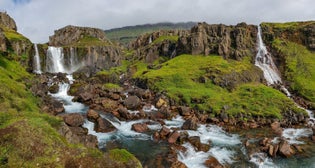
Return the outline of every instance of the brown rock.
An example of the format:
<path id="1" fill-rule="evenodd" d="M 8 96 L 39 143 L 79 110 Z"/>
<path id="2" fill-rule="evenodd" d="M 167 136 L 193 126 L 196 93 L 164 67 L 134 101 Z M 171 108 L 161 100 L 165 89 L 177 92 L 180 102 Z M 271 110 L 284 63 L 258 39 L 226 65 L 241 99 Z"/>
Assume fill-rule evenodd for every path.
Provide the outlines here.
<path id="1" fill-rule="evenodd" d="M 147 125 L 148 124 L 142 123 L 137 123 L 133 124 L 131 129 L 135 131 L 140 133 L 148 131 L 149 129 Z"/>
<path id="2" fill-rule="evenodd" d="M 14 19 L 13 19 L 5 12 L 0 12 L 0 25 L 2 25 L 6 27 L 7 28 L 11 29 L 15 31 L 17 31 L 17 27 L 15 22 Z"/>
<path id="3" fill-rule="evenodd" d="M 279 122 L 275 121 L 277 122 L 273 122 L 271 125 L 272 130 L 278 135 L 281 135 L 282 133 L 282 129 Z"/>
<path id="4" fill-rule="evenodd" d="M 273 145 L 269 145 L 268 154 L 270 155 L 268 156 L 275 157 L 274 155 L 274 151 L 275 149 Z"/>
<path id="5" fill-rule="evenodd" d="M 153 138 L 155 142 L 158 142 L 160 140 L 160 136 L 159 132 L 155 132 L 153 135 Z"/>
<path id="6" fill-rule="evenodd" d="M 119 105 L 117 101 L 106 98 L 104 99 L 103 99 L 101 103 L 103 107 L 103 109 L 105 112 L 109 112 L 113 111 L 117 109 Z"/>
<path id="7" fill-rule="evenodd" d="M 63 116 L 64 122 L 68 125 L 72 127 L 78 127 L 83 125 L 84 123 L 84 118 L 81 114 L 73 113 L 71 114 L 67 114 Z"/>
<path id="8" fill-rule="evenodd" d="M 200 138 L 199 136 L 191 136 L 193 137 L 188 137 L 188 141 L 195 147 L 196 147 L 198 151 L 202 151 L 206 152 L 210 149 L 210 145 L 201 143 Z"/>
<path id="9" fill-rule="evenodd" d="M 133 110 L 137 110 L 139 107 L 141 103 L 141 100 L 136 96 L 129 96 L 124 102 L 124 103 L 127 108 L 128 109 Z"/>
<path id="10" fill-rule="evenodd" d="M 180 136 L 180 133 L 176 131 L 175 131 L 171 133 L 168 139 L 168 143 L 172 143 L 171 144 L 175 143 Z"/>
<path id="11" fill-rule="evenodd" d="M 178 110 L 180 114 L 180 115 L 185 116 L 190 116 L 191 114 L 191 109 L 188 107 L 184 106 L 180 106 L 179 105 Z"/>
<path id="12" fill-rule="evenodd" d="M 182 127 L 182 129 L 187 130 L 197 130 L 198 126 L 197 123 L 198 125 L 198 118 L 194 117 L 192 118 L 191 118 L 185 121 Z"/>
<path id="13" fill-rule="evenodd" d="M 94 121 L 94 122 L 100 117 L 99 113 L 91 109 L 89 110 L 88 110 L 87 114 L 87 118 L 90 120 Z"/>
<path id="14" fill-rule="evenodd" d="M 108 120 L 101 117 L 99 117 L 96 121 L 94 129 L 97 132 L 101 132 L 105 133 L 110 132 L 116 130 L 116 129 Z"/>
<path id="15" fill-rule="evenodd" d="M 170 133 L 170 129 L 164 126 L 163 126 L 159 133 L 160 134 L 160 138 L 163 139 L 165 139 Z"/>
<path id="16" fill-rule="evenodd" d="M 312 140 L 315 141 L 315 136 L 312 136 Z"/>
<path id="17" fill-rule="evenodd" d="M 163 106 L 167 106 L 167 104 L 166 100 L 165 100 L 162 98 L 161 98 L 157 101 L 156 106 L 157 108 L 161 108 Z"/>
<path id="18" fill-rule="evenodd" d="M 85 102 L 90 100 L 93 99 L 93 94 L 92 93 L 84 92 L 86 93 L 81 93 L 79 96 L 80 100 L 81 99 Z"/>
<path id="19" fill-rule="evenodd" d="M 287 142 L 289 141 L 283 140 L 280 142 L 279 149 L 279 153 L 284 156 L 288 158 L 289 157 L 290 157 L 294 154 L 295 154 L 294 150 L 292 149 L 290 144 Z"/>
<path id="20" fill-rule="evenodd" d="M 224 168 L 224 166 L 220 164 L 218 160 L 215 158 L 211 156 L 205 161 L 204 165 L 205 164 L 207 167 L 212 168 Z"/>
<path id="21" fill-rule="evenodd" d="M 113 94 L 110 94 L 110 98 L 114 100 L 119 100 L 120 99 L 120 95 L 115 93 L 111 93 Z"/>
<path id="22" fill-rule="evenodd" d="M 172 168 L 187 168 L 187 166 L 181 162 L 177 160 L 178 161 L 172 162 L 171 167 Z"/>
<path id="23" fill-rule="evenodd" d="M 122 107 L 121 106 L 118 110 L 118 112 L 122 119 L 128 120 L 132 117 L 131 116 L 127 109 Z"/>

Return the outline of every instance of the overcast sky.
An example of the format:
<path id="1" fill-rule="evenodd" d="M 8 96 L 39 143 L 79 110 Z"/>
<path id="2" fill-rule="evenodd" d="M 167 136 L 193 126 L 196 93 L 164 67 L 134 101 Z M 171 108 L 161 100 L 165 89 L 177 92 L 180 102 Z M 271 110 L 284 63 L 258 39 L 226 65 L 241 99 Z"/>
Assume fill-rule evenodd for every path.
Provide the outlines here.
<path id="1" fill-rule="evenodd" d="M 103 29 L 107 29 L 119 27 L 139 24 L 163 22 L 168 21 L 172 22 L 203 21 L 211 23 L 235 24 L 241 22 L 246 22 L 252 24 L 258 24 L 261 22 L 275 22 L 296 21 L 315 20 L 315 0 L 0 0 L 0 10 L 6 12 L 15 19 L 18 27 L 18 31 L 29 38 L 34 42 L 39 43 L 47 42 L 49 36 L 53 34 L 54 30 L 61 28 L 67 25 L 71 25 L 95 27 Z"/>

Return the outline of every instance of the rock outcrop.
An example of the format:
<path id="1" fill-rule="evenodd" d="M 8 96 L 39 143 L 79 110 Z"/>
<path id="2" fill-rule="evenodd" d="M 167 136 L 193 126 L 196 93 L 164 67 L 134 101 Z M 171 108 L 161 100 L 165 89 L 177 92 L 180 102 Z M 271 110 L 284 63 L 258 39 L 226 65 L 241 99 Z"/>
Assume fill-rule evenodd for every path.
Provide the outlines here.
<path id="1" fill-rule="evenodd" d="M 15 22 L 13 18 L 12 18 L 6 13 L 0 12 L 0 25 L 6 27 L 15 31 L 17 31 L 17 27 Z"/>

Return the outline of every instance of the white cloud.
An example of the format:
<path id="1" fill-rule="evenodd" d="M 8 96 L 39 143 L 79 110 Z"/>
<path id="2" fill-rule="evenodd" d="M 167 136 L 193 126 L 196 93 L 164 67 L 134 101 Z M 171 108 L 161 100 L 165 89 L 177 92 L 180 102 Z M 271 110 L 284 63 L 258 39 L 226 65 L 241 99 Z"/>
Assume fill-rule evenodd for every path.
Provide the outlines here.
<path id="1" fill-rule="evenodd" d="M 14 18 L 17 23 L 19 32 L 30 38 L 33 42 L 48 42 L 48 35 L 52 35 L 54 30 L 58 29 L 70 24 L 74 25 L 96 27 L 103 29 L 139 24 L 152 23 L 167 21 L 177 22 L 186 21 L 204 21 L 210 23 L 214 23 L 235 24 L 239 22 L 245 22 L 253 24 L 257 24 L 263 21 L 276 22 L 306 20 L 315 20 L 315 10 L 311 9 L 315 6 L 315 1 L 311 0 L 219 0 L 147 0 L 30 0 L 29 2 L 22 0 L 24 3 L 15 3 L 11 0 L 0 0 L 0 10 L 6 11 Z"/>

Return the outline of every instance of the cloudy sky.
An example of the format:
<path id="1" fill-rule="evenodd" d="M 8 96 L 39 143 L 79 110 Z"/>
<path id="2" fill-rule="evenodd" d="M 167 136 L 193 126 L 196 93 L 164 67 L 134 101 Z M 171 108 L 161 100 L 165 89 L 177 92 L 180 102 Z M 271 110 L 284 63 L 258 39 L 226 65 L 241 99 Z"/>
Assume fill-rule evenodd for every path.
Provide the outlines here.
<path id="1" fill-rule="evenodd" d="M 245 22 L 253 24 L 258 24 L 263 21 L 274 22 L 315 20 L 315 0 L 0 0 L 0 11 L 6 11 L 10 16 L 14 18 L 18 26 L 18 31 L 28 37 L 34 42 L 38 43 L 47 42 L 49 36 L 53 34 L 54 30 L 61 28 L 67 25 L 87 26 L 107 29 L 131 25 L 162 22 L 169 21 L 174 22 L 197 21 L 204 21 L 208 23 L 212 23 L 235 24 L 241 22 Z"/>

